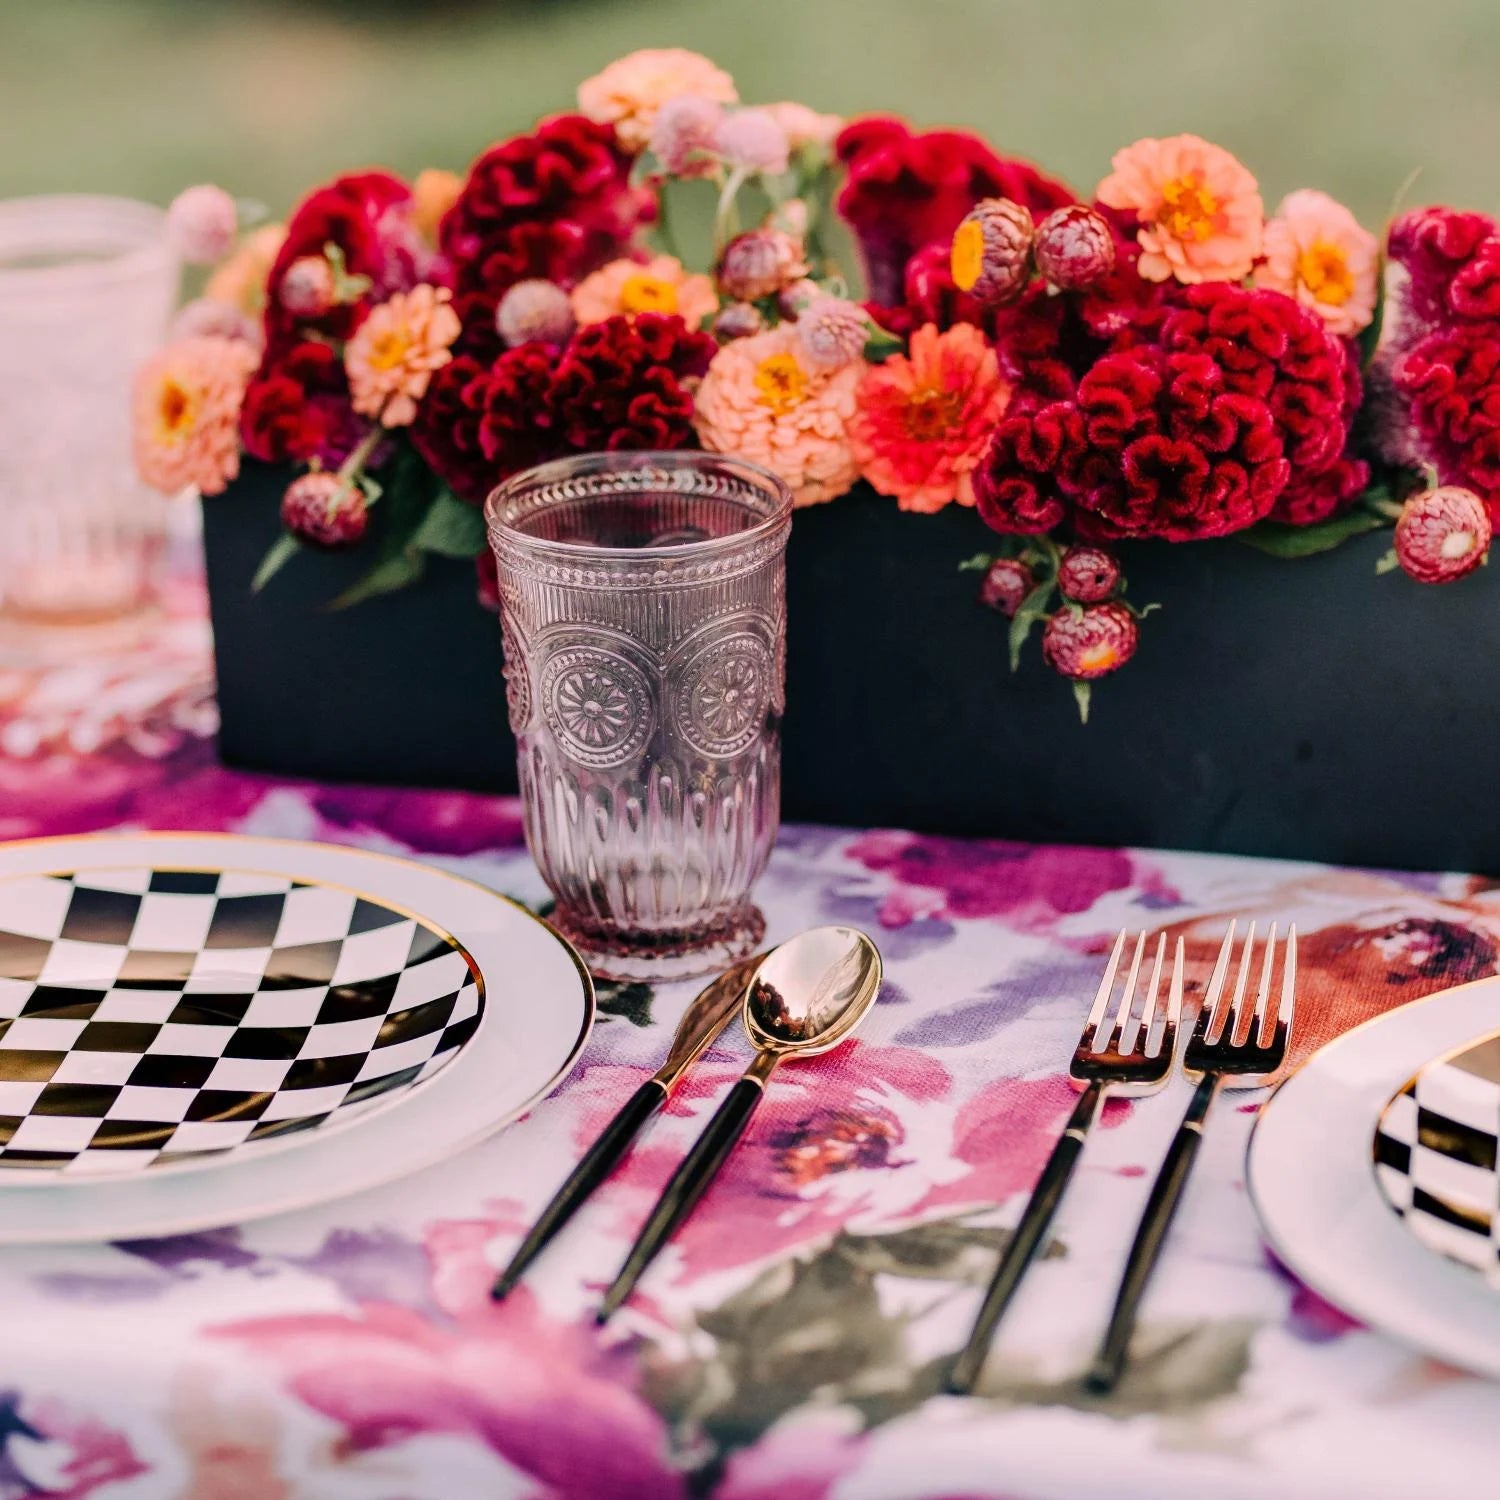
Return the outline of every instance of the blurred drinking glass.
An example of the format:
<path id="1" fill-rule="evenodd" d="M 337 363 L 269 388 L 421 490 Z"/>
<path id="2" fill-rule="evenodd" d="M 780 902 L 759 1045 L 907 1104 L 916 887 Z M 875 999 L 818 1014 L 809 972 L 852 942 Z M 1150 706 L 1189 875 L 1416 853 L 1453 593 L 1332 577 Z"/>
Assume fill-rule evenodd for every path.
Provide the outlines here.
<path id="1" fill-rule="evenodd" d="M 164 212 L 150 205 L 112 197 L 48 196 L 0 201 L 0 561 L 0 615 L 8 622 L 74 625 L 113 619 L 141 608 L 150 598 L 153 567 L 163 536 L 164 501 L 137 478 L 132 464 L 130 394 L 134 369 L 159 347 L 177 291 L 178 264 L 167 238 Z"/>
<path id="2" fill-rule="evenodd" d="M 553 919 L 599 974 L 620 979 L 667 979 L 714 971 L 753 951 L 766 927 L 749 894 L 769 857 L 778 825 L 785 640 L 785 547 L 791 523 L 791 496 L 779 479 L 753 465 L 704 452 L 598 454 L 551 463 L 517 475 L 491 494 L 486 513 L 498 567 L 510 721 L 518 743 L 519 778 L 529 848 L 558 903 Z"/>

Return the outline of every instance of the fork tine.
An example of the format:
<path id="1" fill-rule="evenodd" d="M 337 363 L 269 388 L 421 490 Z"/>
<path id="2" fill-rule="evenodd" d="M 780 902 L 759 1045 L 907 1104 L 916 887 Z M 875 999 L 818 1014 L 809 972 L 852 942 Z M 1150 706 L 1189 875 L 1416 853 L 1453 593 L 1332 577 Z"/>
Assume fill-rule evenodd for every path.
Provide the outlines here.
<path id="1" fill-rule="evenodd" d="M 1274 920 L 1270 927 L 1265 946 L 1255 1009 L 1247 1034 L 1247 1041 L 1259 1046 L 1265 1029 L 1276 949 L 1277 924 Z"/>
<path id="2" fill-rule="evenodd" d="M 1213 1043 L 1218 1043 L 1227 1038 L 1232 1039 L 1238 1028 L 1243 1012 L 1242 1008 L 1252 966 L 1257 923 L 1251 921 L 1239 957 L 1233 996 L 1221 1021 L 1217 1018 L 1209 1039 Z"/>
<path id="3" fill-rule="evenodd" d="M 1201 1039 L 1213 1028 L 1224 988 L 1236 930 L 1236 921 L 1232 919 L 1227 930 L 1200 1007 L 1194 1033 Z"/>
<path id="4" fill-rule="evenodd" d="M 1131 963 L 1116 1012 L 1114 1021 L 1103 1047 L 1096 1045 L 1095 1051 L 1106 1051 L 1111 1042 L 1118 1043 L 1131 1011 L 1144 948 L 1145 934 L 1143 929 L 1138 935 Z"/>
<path id="5" fill-rule="evenodd" d="M 1134 1052 L 1138 1044 L 1144 1050 L 1149 1041 L 1160 996 L 1160 986 L 1165 946 L 1165 932 L 1159 938 L 1151 973 L 1139 1016 L 1127 1019 L 1126 1027 L 1122 1030 L 1120 1038 L 1120 1052 L 1128 1054 Z"/>
<path id="6" fill-rule="evenodd" d="M 1154 1058 L 1160 1055 L 1163 1048 L 1169 1045 L 1175 1046 L 1176 1033 L 1180 1023 L 1183 995 L 1183 973 L 1185 964 L 1184 941 L 1180 935 L 1176 941 L 1172 972 L 1170 977 L 1166 1013 L 1160 1025 L 1148 1027 L 1145 1049 L 1147 1055 Z"/>
<path id="7" fill-rule="evenodd" d="M 1104 976 L 1086 1021 L 1084 1031 L 1084 1044 L 1092 1050 L 1095 1031 L 1105 1014 L 1126 937 L 1126 929 L 1122 928 L 1117 938 Z"/>
<path id="8" fill-rule="evenodd" d="M 1277 1029 L 1284 1027 L 1289 1031 L 1293 1020 L 1295 997 L 1297 946 L 1296 928 L 1294 924 L 1289 927 L 1283 963 L 1283 983 L 1276 1021 Z"/>

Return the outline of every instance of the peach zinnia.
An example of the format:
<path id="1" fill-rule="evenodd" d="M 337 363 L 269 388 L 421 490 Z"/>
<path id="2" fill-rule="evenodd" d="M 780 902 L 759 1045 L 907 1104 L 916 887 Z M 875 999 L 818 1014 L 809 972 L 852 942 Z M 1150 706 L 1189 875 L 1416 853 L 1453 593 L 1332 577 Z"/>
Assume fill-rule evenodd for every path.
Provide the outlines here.
<path id="1" fill-rule="evenodd" d="M 689 274 L 675 257 L 661 254 L 644 263 L 619 258 L 583 279 L 571 294 L 574 315 L 579 325 L 595 324 L 615 315 L 648 312 L 679 315 L 693 329 L 718 308 L 718 301 L 712 281 L 707 275 Z"/>
<path id="2" fill-rule="evenodd" d="M 858 468 L 847 434 L 855 415 L 857 388 L 866 367 L 859 359 L 830 372 L 814 369 L 802 351 L 793 326 L 786 326 L 731 342 L 718 351 L 697 394 L 694 425 L 705 448 L 754 461 L 783 477 L 800 507 L 827 501 L 844 493 L 857 478 Z"/>
<path id="3" fill-rule="evenodd" d="M 175 494 L 191 486 L 207 496 L 220 493 L 239 472 L 239 415 L 247 383 L 258 362 L 258 352 L 245 341 L 218 337 L 190 337 L 163 347 L 137 373 L 133 391 L 133 432 L 135 463 L 142 480 L 164 493 Z"/>
<path id="4" fill-rule="evenodd" d="M 1372 321 L 1376 301 L 1378 273 L 1378 246 L 1375 237 L 1360 225 L 1347 208 L 1319 190 L 1300 190 L 1286 197 L 1265 230 L 1265 262 L 1255 270 L 1255 285 L 1285 293 L 1320 316 L 1334 335 L 1355 336 Z"/>
<path id="5" fill-rule="evenodd" d="M 286 238 L 286 227 L 279 222 L 260 226 L 244 237 L 232 255 L 212 273 L 204 289 L 205 298 L 238 307 L 247 314 L 258 315 L 264 308 L 266 287 L 272 267 Z"/>
<path id="6" fill-rule="evenodd" d="M 1011 392 L 1000 375 L 996 356 L 976 326 L 959 323 L 942 334 L 930 323 L 913 334 L 908 356 L 894 356 L 868 370 L 861 383 L 852 434 L 854 450 L 863 475 L 880 493 L 895 497 L 901 509 L 933 513 L 953 501 L 970 507 L 975 503 L 972 476 Z"/>
<path id="7" fill-rule="evenodd" d="M 1100 183 L 1096 197 L 1107 206 L 1133 212 L 1139 217 L 1140 275 L 1151 281 L 1177 280 L 1186 283 L 1243 280 L 1261 251 L 1264 210 L 1256 179 L 1231 153 L 1192 134 L 1160 139 L 1143 139 L 1115 154 L 1112 173 Z"/>
<path id="8" fill-rule="evenodd" d="M 666 101 L 687 93 L 723 104 L 735 104 L 738 98 L 732 78 L 707 58 L 684 48 L 641 49 L 617 60 L 578 86 L 578 105 L 583 114 L 596 121 L 613 125 L 621 148 L 634 155 L 647 146 L 657 112 Z"/>
<path id="9" fill-rule="evenodd" d="M 411 424 L 434 371 L 451 361 L 450 347 L 460 334 L 460 321 L 450 305 L 451 291 L 421 283 L 408 293 L 398 293 L 373 309 L 346 346 L 344 355 L 354 409 L 390 428 Z"/>

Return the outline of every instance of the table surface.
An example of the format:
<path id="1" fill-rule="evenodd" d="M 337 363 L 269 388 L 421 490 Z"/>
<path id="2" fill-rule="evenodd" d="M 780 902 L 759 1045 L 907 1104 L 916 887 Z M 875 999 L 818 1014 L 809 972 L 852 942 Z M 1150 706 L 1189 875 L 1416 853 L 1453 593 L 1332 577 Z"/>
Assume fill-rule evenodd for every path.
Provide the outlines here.
<path id="1" fill-rule="evenodd" d="M 1217 856 L 1044 847 L 788 827 L 759 892 L 773 939 L 815 922 L 851 922 L 875 934 L 886 958 L 887 987 L 857 1040 L 824 1060 L 779 1074 L 747 1140 L 627 1311 L 598 1333 L 591 1310 L 657 1190 L 746 1057 L 733 1034 L 704 1059 L 664 1119 L 502 1308 L 487 1301 L 487 1281 L 584 1145 L 661 1057 L 693 986 L 601 986 L 601 1019 L 581 1065 L 531 1116 L 437 1169 L 320 1209 L 208 1233 L 130 1244 L 0 1251 L 6 1353 L 0 1399 L 0 1493 L 128 1500 L 481 1500 L 485 1497 L 719 1497 L 723 1500 L 1090 1500 L 1259 1497 L 1420 1500 L 1481 1494 L 1500 1459 L 1500 1387 L 1449 1370 L 1349 1321 L 1271 1261 L 1246 1198 L 1241 1167 L 1258 1096 L 1230 1096 L 1211 1120 L 1198 1170 L 1146 1307 L 1130 1375 L 1111 1400 L 1085 1398 L 1076 1380 L 1100 1331 L 1133 1224 L 1187 1091 L 1107 1107 L 1042 1260 L 1001 1332 L 977 1398 L 937 1395 L 945 1360 L 962 1341 L 996 1254 L 1073 1101 L 1064 1070 L 1112 935 L 1124 924 L 1184 934 L 1199 984 L 1229 915 L 1295 919 L 1301 935 L 1302 1051 L 1364 1017 L 1498 968 L 1500 892 L 1476 877 L 1395 875 Z M 544 898 L 511 799 L 334 787 L 230 773 L 214 763 L 212 684 L 200 590 L 185 580 L 150 631 L 107 633 L 52 671 L 0 669 L 0 838 L 128 827 L 215 829 L 342 842 L 429 859 L 536 905 Z"/>

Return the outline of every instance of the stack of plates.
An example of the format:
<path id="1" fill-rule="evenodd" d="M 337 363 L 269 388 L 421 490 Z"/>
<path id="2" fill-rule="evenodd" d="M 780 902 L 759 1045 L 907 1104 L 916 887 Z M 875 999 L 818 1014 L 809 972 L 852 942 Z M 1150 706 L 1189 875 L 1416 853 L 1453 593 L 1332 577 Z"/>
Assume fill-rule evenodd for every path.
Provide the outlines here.
<path id="1" fill-rule="evenodd" d="M 1278 1090 L 1257 1120 L 1249 1151 L 1247 1184 L 1271 1247 L 1309 1285 L 1353 1316 L 1457 1366 L 1500 1378 L 1500 1173 L 1497 1169 L 1500 1106 L 1500 976 L 1452 989 L 1371 1020 L 1324 1047 Z"/>
<path id="2" fill-rule="evenodd" d="M 244 1220 L 371 1187 L 447 1157 L 522 1113 L 568 1072 L 594 1021 L 593 987 L 576 953 L 538 918 L 485 888 L 426 866 L 349 849 L 230 836 L 162 834 L 34 841 L 0 848 L 0 1242 L 143 1237 Z"/>

